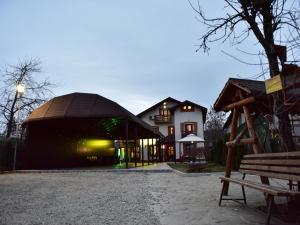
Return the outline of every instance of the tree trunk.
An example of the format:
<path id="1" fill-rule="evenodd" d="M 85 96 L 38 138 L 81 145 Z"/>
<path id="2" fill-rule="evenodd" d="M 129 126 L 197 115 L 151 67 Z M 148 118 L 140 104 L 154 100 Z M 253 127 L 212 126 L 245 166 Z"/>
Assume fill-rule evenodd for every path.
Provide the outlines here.
<path id="1" fill-rule="evenodd" d="M 291 151 L 295 150 L 295 148 L 292 135 L 292 129 L 289 116 L 289 112 L 286 108 L 284 104 L 283 97 L 282 93 L 278 93 L 273 95 L 273 98 L 275 106 L 275 112 L 274 112 L 278 119 L 278 127 L 280 139 L 280 150 L 283 151 Z"/>

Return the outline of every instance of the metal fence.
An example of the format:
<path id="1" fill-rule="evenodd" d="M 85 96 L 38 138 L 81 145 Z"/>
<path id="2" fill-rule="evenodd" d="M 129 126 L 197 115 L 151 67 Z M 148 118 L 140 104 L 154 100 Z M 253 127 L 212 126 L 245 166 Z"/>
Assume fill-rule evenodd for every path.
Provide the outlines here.
<path id="1" fill-rule="evenodd" d="M 14 138 L 11 138 L 7 139 L 0 139 L 0 171 L 8 171 L 20 168 L 20 158 L 21 144 L 22 144 L 20 139 Z"/>

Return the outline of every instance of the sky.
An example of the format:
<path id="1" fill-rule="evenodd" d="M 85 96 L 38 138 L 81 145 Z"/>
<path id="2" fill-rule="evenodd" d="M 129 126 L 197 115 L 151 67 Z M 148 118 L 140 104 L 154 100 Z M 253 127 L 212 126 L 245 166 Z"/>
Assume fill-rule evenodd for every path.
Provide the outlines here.
<path id="1" fill-rule="evenodd" d="M 229 77 L 239 77 L 246 78 L 257 73 L 259 68 L 240 63 L 221 52 L 225 51 L 245 61 L 257 62 L 257 59 L 247 55 L 243 55 L 227 42 L 212 44 L 209 54 L 200 51 L 196 52 L 200 37 L 207 28 L 196 19 L 196 15 L 187 0 L 116 0 L 112 1 L 104 0 L 0 0 L 0 7 L 0 67 L 3 71 L 7 65 L 14 65 L 25 59 L 34 58 L 39 58 L 42 63 L 42 74 L 37 74 L 38 80 L 47 77 L 58 86 L 53 91 L 55 96 L 76 92 L 96 93 L 117 102 L 130 111 L 136 114 L 169 96 L 182 101 L 187 99 L 208 108 L 213 104 Z M 218 16 L 224 13 L 224 5 L 223 0 L 217 0 L 211 1 L 199 0 L 207 16 Z M 256 42 L 250 39 L 239 48 L 254 51 L 258 48 Z"/>

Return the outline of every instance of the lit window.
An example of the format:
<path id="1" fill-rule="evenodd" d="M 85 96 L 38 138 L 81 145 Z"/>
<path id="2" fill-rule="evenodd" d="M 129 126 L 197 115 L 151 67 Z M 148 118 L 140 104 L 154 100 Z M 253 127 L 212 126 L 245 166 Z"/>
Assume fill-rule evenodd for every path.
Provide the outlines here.
<path id="1" fill-rule="evenodd" d="M 194 111 L 194 107 L 191 105 L 185 105 L 181 107 L 181 111 L 186 112 L 190 112 Z"/>

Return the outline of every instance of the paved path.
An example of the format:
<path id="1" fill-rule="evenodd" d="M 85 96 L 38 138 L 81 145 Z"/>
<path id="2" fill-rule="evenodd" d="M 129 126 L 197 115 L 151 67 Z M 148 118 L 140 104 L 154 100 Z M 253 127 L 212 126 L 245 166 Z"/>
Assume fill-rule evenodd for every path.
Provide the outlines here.
<path id="1" fill-rule="evenodd" d="M 151 172 L 149 171 L 154 172 L 173 172 L 173 169 L 167 165 L 167 163 L 163 162 L 165 163 L 157 163 L 149 165 L 146 165 L 143 167 L 130 168 L 129 170 L 134 171 L 140 171 Z"/>

